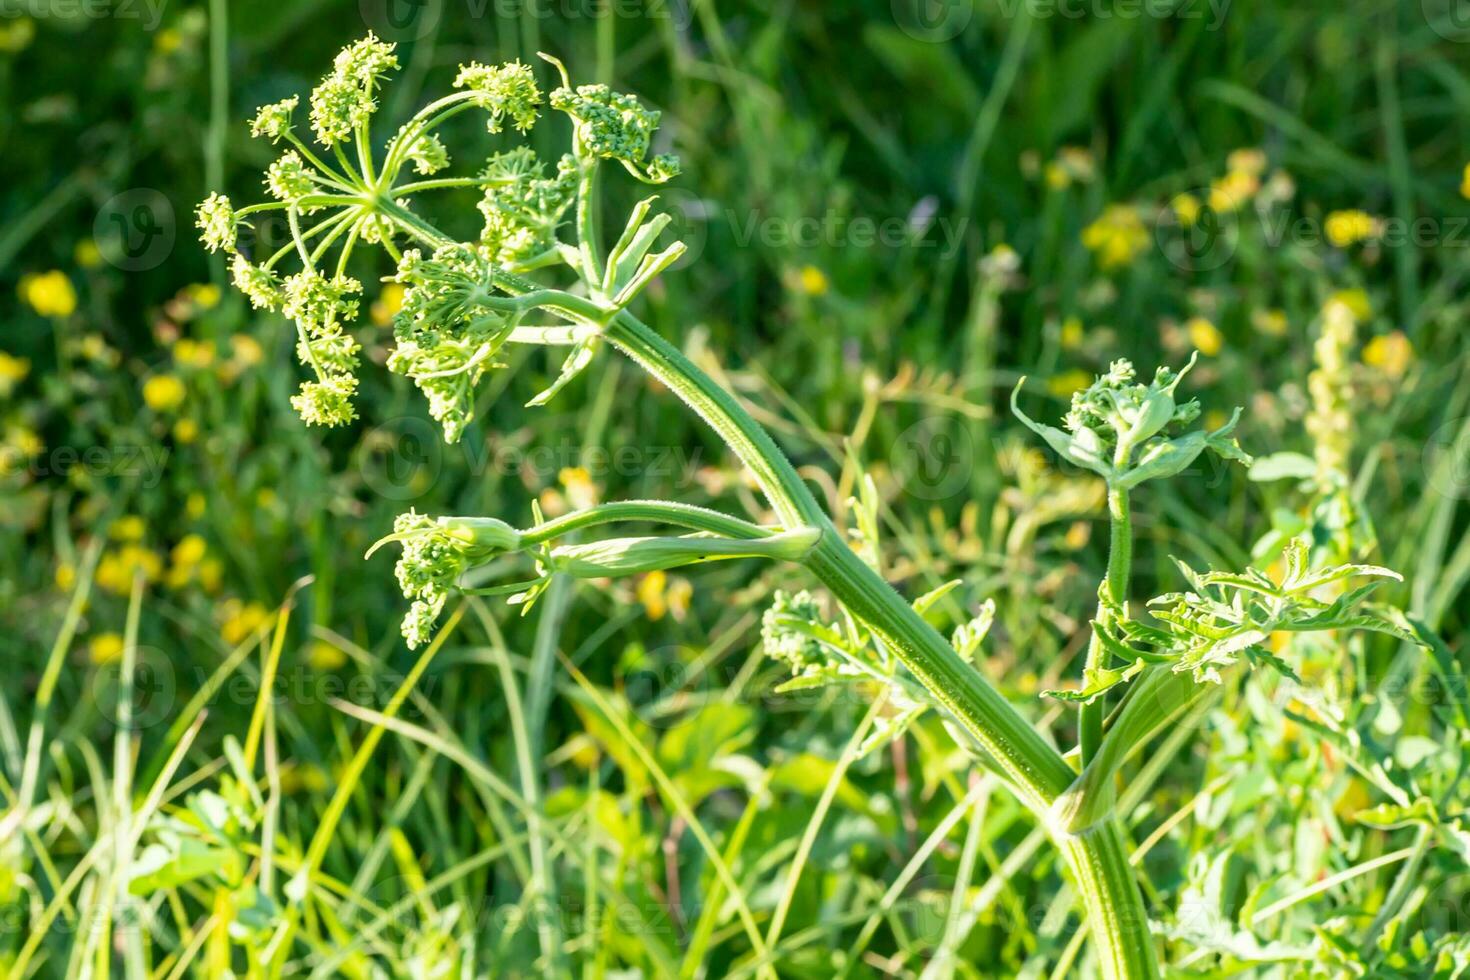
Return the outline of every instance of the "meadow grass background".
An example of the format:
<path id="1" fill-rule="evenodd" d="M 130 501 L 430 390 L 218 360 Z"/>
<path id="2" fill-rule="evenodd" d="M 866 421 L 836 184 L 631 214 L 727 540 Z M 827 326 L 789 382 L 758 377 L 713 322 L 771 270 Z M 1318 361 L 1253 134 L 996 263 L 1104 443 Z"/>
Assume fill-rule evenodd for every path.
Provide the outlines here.
<path id="1" fill-rule="evenodd" d="M 1048 976 L 1089 970 L 1067 884 L 1027 813 L 929 718 L 894 743 L 856 759 L 874 723 L 866 696 L 773 693 L 784 671 L 760 654 L 759 619 L 773 589 L 805 586 L 798 572 L 746 562 L 564 590 L 528 617 L 473 599 L 391 727 L 379 717 L 416 659 L 402 644 L 390 557 L 361 558 L 401 510 L 526 518 L 608 499 L 662 496 L 763 517 L 757 494 L 695 417 L 610 354 L 544 410 L 519 407 L 558 367 L 533 350 L 489 381 L 462 444 L 445 447 L 408 385 L 368 366 L 361 421 L 340 431 L 307 430 L 286 403 L 300 376 L 285 321 L 253 314 L 193 237 L 191 209 L 212 188 L 251 199 L 272 151 L 245 131 L 255 106 L 310 88 L 340 46 L 370 29 L 399 44 L 404 68 L 381 111 L 402 117 L 449 84 L 457 63 L 560 55 L 578 78 L 610 81 L 665 112 L 660 137 L 685 163 L 664 195 L 691 255 L 649 292 L 640 313 L 750 404 L 840 516 L 867 475 L 881 496 L 883 570 L 910 597 L 961 578 L 930 616 L 947 631 L 992 597 L 999 615 L 978 667 L 1030 716 L 1071 743 L 1073 715 L 1038 692 L 1075 681 L 1107 543 L 1101 485 L 1060 467 L 1011 420 L 1004 398 L 1023 373 L 1031 406 L 1051 411 L 1117 356 L 1151 368 L 1203 353 L 1186 386 L 1210 414 L 1245 407 L 1240 442 L 1257 455 L 1341 444 L 1385 563 L 1407 575 L 1390 596 L 1440 631 L 1446 646 L 1429 657 L 1378 639 L 1309 652 L 1300 689 L 1259 673 L 1236 684 L 1125 776 L 1131 823 L 1173 959 L 1201 974 L 1429 976 L 1429 948 L 1467 925 L 1463 665 L 1470 570 L 1470 417 L 1464 289 L 1470 266 L 1470 203 L 1461 195 L 1470 148 L 1470 30 L 1455 3 L 1053 3 L 777 0 L 632 2 L 214 3 L 35 0 L 0 17 L 0 448 L 0 643 L 7 677 L 0 715 L 0 963 L 48 976 L 78 972 L 117 940 L 117 973 L 215 975 L 263 940 L 338 785 L 354 788 L 327 844 L 314 907 L 286 956 L 293 972 L 357 976 L 747 976 L 763 967 L 736 909 L 752 911 L 780 976 Z M 1296 486 L 1205 467 L 1137 497 L 1137 598 L 1178 587 L 1170 558 L 1244 568 L 1258 538 L 1299 521 L 1308 499 Z M 1334 298 L 1354 311 L 1344 410 L 1327 433 L 1307 431 L 1321 310 Z M 1369 827 L 1377 773 L 1435 801 L 1448 826 Z M 84 859 L 163 772 L 162 795 L 132 853 Z M 367 361 L 382 363 L 395 296 L 364 266 Z M 107 908 L 108 886 L 164 853 L 172 856 L 137 907 Z M 471 195 L 444 201 L 444 226 L 472 236 L 480 221 Z M 477 121 L 454 131 L 461 161 L 496 148 Z M 117 666 L 129 630 L 139 646 L 131 684 Z M 359 772 L 349 762 L 375 731 L 382 739 Z"/>

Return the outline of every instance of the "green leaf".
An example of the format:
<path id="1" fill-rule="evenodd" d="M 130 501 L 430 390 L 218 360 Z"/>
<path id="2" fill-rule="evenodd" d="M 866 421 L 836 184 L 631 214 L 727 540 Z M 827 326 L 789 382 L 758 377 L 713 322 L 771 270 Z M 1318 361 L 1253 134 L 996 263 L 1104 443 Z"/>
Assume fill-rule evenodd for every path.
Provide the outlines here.
<path id="1" fill-rule="evenodd" d="M 590 364 L 601 343 L 601 337 L 594 335 L 582 339 L 574 345 L 571 352 L 565 360 L 558 376 L 549 387 L 538 394 L 527 403 L 527 407 L 539 407 L 547 403 Z"/>
<path id="2" fill-rule="evenodd" d="M 1434 825 L 1438 823 L 1438 815 L 1432 801 L 1420 796 L 1411 804 L 1406 806 L 1392 803 L 1385 803 L 1359 811 L 1353 816 L 1357 822 L 1377 829 L 1396 829 L 1419 824 Z"/>
<path id="3" fill-rule="evenodd" d="M 1254 482 L 1271 482 L 1284 479 L 1310 479 L 1316 476 L 1317 469 L 1315 461 L 1306 455 L 1292 452 L 1279 452 L 1260 457 L 1248 469 L 1248 478 Z"/>
<path id="4" fill-rule="evenodd" d="M 1142 671 L 1148 665 L 1146 660 L 1141 658 L 1123 668 L 1111 668 L 1097 667 L 1084 670 L 1083 686 L 1076 691 L 1047 690 L 1042 692 L 1043 696 L 1078 704 L 1090 704 L 1098 697 L 1115 686 L 1125 682 Z"/>

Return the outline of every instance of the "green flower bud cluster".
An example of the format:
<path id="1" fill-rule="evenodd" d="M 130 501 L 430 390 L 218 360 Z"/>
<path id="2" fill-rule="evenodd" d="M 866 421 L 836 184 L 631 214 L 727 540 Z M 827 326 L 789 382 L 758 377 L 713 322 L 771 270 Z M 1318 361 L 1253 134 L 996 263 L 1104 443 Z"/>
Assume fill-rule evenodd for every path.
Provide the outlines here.
<path id="1" fill-rule="evenodd" d="M 591 157 L 618 160 L 636 177 L 649 183 L 663 183 L 680 173 L 679 160 L 673 155 L 660 155 L 646 162 L 661 115 L 660 111 L 645 109 L 634 96 L 615 92 L 602 83 L 571 88 L 565 84 L 550 93 L 550 106 L 573 117 L 576 142 L 582 152 Z"/>
<path id="2" fill-rule="evenodd" d="M 375 83 L 398 66 L 394 44 L 381 41 L 371 33 L 366 37 L 337 54 L 333 71 L 323 78 L 310 96 L 312 126 L 318 141 L 328 147 L 350 140 L 360 127 L 365 125 L 378 106 L 371 93 Z"/>
<path id="3" fill-rule="evenodd" d="M 396 346 L 388 361 L 389 370 L 411 378 L 428 399 L 430 415 L 442 424 L 446 441 L 455 443 L 473 417 L 474 389 L 488 368 L 497 366 L 493 359 L 514 328 L 517 316 L 491 308 L 493 268 L 484 248 L 466 244 L 452 244 L 439 248 L 426 260 L 418 249 L 405 252 L 394 280 L 406 286 L 402 306 L 394 321 Z"/>
<path id="4" fill-rule="evenodd" d="M 259 109 L 251 124 L 251 135 L 256 138 L 265 137 L 277 142 L 291 132 L 294 111 L 299 103 L 299 97 L 293 96 L 281 101 L 263 106 Z"/>
<path id="5" fill-rule="evenodd" d="M 1214 431 L 1197 430 L 1176 437 L 1175 432 L 1195 421 L 1201 413 L 1197 401 L 1176 402 L 1175 390 L 1194 362 L 1193 358 L 1180 373 L 1161 366 L 1150 384 L 1135 383 L 1132 363 L 1119 359 L 1090 386 L 1074 394 L 1064 422 L 1065 430 L 1035 422 L 1018 409 L 1018 396 L 1024 377 L 1012 393 L 1012 408 L 1018 418 L 1068 461 L 1102 475 L 1114 489 L 1128 489 L 1147 480 L 1173 476 L 1184 470 L 1207 448 L 1227 459 L 1251 462 L 1230 434 L 1240 418 L 1239 408 L 1225 425 Z"/>
<path id="6" fill-rule="evenodd" d="M 517 61 L 497 66 L 486 66 L 476 62 L 462 66 L 454 83 L 454 87 L 465 89 L 473 94 L 475 103 L 489 113 L 488 127 L 491 134 L 502 131 L 504 120 L 508 118 L 517 130 L 524 133 L 532 127 L 538 118 L 538 107 L 542 102 L 542 96 L 529 66 Z"/>
<path id="7" fill-rule="evenodd" d="M 275 310 L 285 300 L 281 278 L 271 270 L 251 263 L 243 254 L 236 252 L 233 257 L 231 269 L 233 283 L 250 301 L 253 308 Z"/>
<path id="8" fill-rule="evenodd" d="M 286 278 L 282 286 L 282 312 L 298 326 L 298 356 L 315 371 L 316 380 L 303 383 L 292 403 L 307 424 L 342 425 L 356 417 L 351 400 L 358 383 L 353 373 L 357 366 L 359 346 L 356 340 L 344 332 L 343 322 L 356 319 L 359 301 L 354 297 L 361 292 L 361 283 L 349 277 L 339 276 L 329 279 L 311 269 Z"/>
<path id="9" fill-rule="evenodd" d="M 450 162 L 447 149 L 436 135 L 429 133 L 418 136 L 407 152 L 408 158 L 414 165 L 415 171 L 422 175 L 430 175 L 448 167 Z"/>
<path id="10" fill-rule="evenodd" d="M 228 197 L 216 192 L 211 194 L 196 207 L 196 223 L 201 233 L 201 239 L 210 252 L 222 251 L 235 253 L 239 226 L 243 223 L 237 215 Z"/>
<path id="11" fill-rule="evenodd" d="M 313 192 L 317 187 L 314 177 L 314 173 L 304 162 L 296 151 L 288 151 L 275 161 L 268 167 L 265 182 L 272 196 L 281 201 L 292 202 Z"/>
<path id="12" fill-rule="evenodd" d="M 490 518 L 443 517 L 436 519 L 410 511 L 395 519 L 394 533 L 375 544 L 369 555 L 388 542 L 397 541 L 402 544 L 402 554 L 394 569 L 402 594 L 413 602 L 402 623 L 402 632 L 410 648 L 416 648 L 429 640 L 435 622 L 460 576 L 468 569 L 484 563 L 501 554 L 518 551 L 521 546 L 521 534 L 505 522 Z"/>
<path id="13" fill-rule="evenodd" d="M 545 253 L 555 247 L 557 230 L 576 196 L 578 169 L 574 156 L 563 155 L 552 178 L 545 175 L 545 166 L 530 148 L 523 146 L 491 157 L 481 177 L 487 182 L 484 195 L 478 207 L 485 219 L 481 239 L 498 264 L 512 266 Z"/>
<path id="14" fill-rule="evenodd" d="M 801 627 L 805 625 L 825 625 L 819 607 L 810 593 L 805 590 L 792 594 L 779 590 L 775 594 L 771 605 L 762 615 L 761 635 L 764 653 L 769 657 L 786 664 L 794 676 L 820 669 L 828 665 L 830 659 L 819 640 Z"/>

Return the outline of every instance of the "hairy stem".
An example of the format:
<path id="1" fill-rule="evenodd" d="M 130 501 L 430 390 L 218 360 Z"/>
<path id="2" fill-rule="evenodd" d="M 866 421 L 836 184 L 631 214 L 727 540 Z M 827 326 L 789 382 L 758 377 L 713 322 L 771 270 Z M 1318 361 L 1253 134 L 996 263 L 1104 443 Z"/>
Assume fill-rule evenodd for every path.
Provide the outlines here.
<path id="1" fill-rule="evenodd" d="M 1106 576 L 1107 593 L 1113 603 L 1125 602 L 1129 584 L 1132 559 L 1132 537 L 1130 504 L 1127 490 L 1109 487 L 1108 496 L 1110 523 L 1110 546 Z M 1102 694 L 1080 708 L 1078 724 L 1082 763 L 1084 767 L 1093 760 L 1103 740 L 1103 723 L 1107 709 L 1107 696 Z M 1108 654 L 1095 634 L 1089 645 L 1084 669 L 1089 672 L 1105 666 Z M 1111 615 L 1101 604 L 1097 614 L 1099 619 Z"/>

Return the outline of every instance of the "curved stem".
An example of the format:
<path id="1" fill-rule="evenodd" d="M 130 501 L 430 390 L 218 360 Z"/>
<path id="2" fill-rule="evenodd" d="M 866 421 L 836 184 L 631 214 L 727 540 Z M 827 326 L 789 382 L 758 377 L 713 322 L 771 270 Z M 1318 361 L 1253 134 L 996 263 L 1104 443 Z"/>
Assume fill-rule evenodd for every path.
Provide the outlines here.
<path id="1" fill-rule="evenodd" d="M 1077 775 L 1048 742 L 897 593 L 844 542 L 830 519 L 771 436 L 722 388 L 670 343 L 625 310 L 609 320 L 605 338 L 671 390 L 709 424 L 752 473 L 784 526 L 814 528 L 820 537 L 803 562 L 846 607 L 889 647 L 998 769 L 1039 818 L 1071 866 L 1106 978 L 1152 978 L 1159 975 L 1142 896 L 1127 858 L 1127 844 L 1117 820 L 1109 820 L 1080 835 L 1067 834 L 1047 811 Z M 539 285 L 510 272 L 496 271 L 494 284 L 513 295 L 536 291 Z M 438 233 L 420 228 L 419 234 L 427 238 Z"/>

